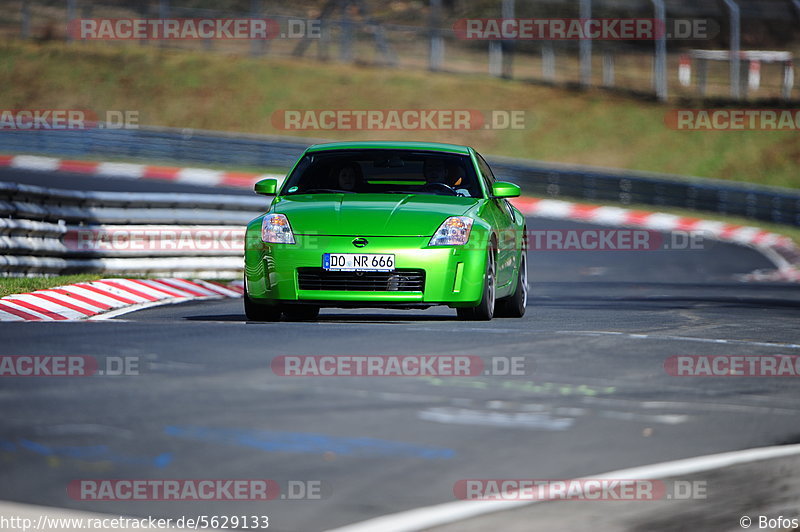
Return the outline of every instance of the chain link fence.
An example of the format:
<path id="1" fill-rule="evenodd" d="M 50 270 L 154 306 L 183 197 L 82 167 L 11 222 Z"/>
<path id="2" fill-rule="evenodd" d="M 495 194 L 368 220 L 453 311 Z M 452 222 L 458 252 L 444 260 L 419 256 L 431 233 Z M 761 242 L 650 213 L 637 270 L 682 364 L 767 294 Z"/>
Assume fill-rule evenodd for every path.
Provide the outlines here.
<path id="1" fill-rule="evenodd" d="M 68 30 L 69 22 L 85 19 L 268 19 L 276 25 L 275 39 L 140 39 L 140 46 L 195 49 L 221 53 L 276 57 L 296 57 L 398 68 L 480 74 L 575 87 L 597 86 L 662 99 L 692 97 L 758 100 L 795 98 L 792 57 L 797 46 L 797 28 L 800 2 L 762 0 L 689 1 L 663 0 L 546 0 L 528 3 L 518 0 L 390 0 L 311 0 L 303 2 L 276 0 L 158 0 L 154 1 L 106 0 L 100 3 L 83 0 L 3 0 L 0 18 L 0 34 L 8 38 L 72 41 L 78 47 L 81 39 Z M 493 20 L 651 20 L 659 30 L 650 38 L 623 39 L 603 34 L 598 38 L 518 38 L 506 32 L 494 36 L 490 30 L 475 39 L 463 31 L 471 22 Z M 753 51 L 777 51 L 779 60 L 767 61 Z M 702 51 L 724 52 L 717 60 L 707 60 Z M 106 45 L 130 45 L 130 41 L 108 40 Z"/>

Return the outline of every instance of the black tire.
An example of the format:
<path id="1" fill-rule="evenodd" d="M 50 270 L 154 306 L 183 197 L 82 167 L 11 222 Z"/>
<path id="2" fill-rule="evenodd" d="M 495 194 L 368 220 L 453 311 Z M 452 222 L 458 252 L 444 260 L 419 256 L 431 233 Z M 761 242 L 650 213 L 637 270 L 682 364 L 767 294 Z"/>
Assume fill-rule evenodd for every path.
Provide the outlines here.
<path id="1" fill-rule="evenodd" d="M 457 308 L 457 315 L 461 320 L 472 321 L 489 321 L 494 317 L 495 308 L 496 274 L 496 259 L 494 249 L 490 247 L 488 251 L 486 272 L 484 278 L 484 283 L 482 299 L 476 307 L 464 308 Z"/>
<path id="2" fill-rule="evenodd" d="M 272 322 L 279 321 L 281 317 L 281 311 L 278 307 L 259 304 L 252 301 L 245 292 L 243 299 L 244 299 L 244 307 L 247 318 L 252 321 L 259 321 Z"/>
<path id="3" fill-rule="evenodd" d="M 292 321 L 307 321 L 314 320 L 319 316 L 320 308 L 316 306 L 306 305 L 293 305 L 291 306 L 286 306 L 282 309 L 287 320 Z"/>
<path id="4" fill-rule="evenodd" d="M 521 257 L 521 262 L 518 270 L 517 285 L 514 293 L 510 296 L 497 300 L 495 317 L 519 318 L 523 317 L 526 311 L 528 290 L 527 269 L 527 261 L 525 252 L 523 251 Z"/>

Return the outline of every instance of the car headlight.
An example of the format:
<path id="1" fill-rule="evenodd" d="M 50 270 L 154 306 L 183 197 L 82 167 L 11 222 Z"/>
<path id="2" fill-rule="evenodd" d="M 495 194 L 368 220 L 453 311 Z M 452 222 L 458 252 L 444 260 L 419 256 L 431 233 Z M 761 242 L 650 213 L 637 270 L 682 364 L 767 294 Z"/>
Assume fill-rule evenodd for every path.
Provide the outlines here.
<path id="1" fill-rule="evenodd" d="M 463 245 L 468 242 L 473 221 L 470 217 L 456 216 L 447 218 L 439 227 L 429 242 L 429 246 L 459 245 Z"/>
<path id="2" fill-rule="evenodd" d="M 265 216 L 262 221 L 262 229 L 261 233 L 263 242 L 268 243 L 295 244 L 295 241 L 291 227 L 288 220 L 284 214 L 270 214 Z"/>

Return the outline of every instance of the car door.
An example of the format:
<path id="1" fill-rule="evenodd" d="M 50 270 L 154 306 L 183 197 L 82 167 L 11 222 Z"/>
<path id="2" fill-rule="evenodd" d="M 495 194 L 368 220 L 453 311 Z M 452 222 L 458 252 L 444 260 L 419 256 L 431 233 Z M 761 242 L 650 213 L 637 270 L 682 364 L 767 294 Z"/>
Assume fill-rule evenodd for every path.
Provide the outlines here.
<path id="1" fill-rule="evenodd" d="M 512 281 L 516 267 L 517 255 L 515 251 L 517 247 L 517 234 L 515 220 L 516 214 L 507 200 L 498 198 L 490 198 L 486 210 L 486 216 L 490 221 L 495 230 L 498 240 L 497 269 L 497 286 L 504 286 Z M 492 185 L 496 180 L 489 166 L 480 154 L 476 153 L 476 158 L 481 175 L 488 192 L 491 193 Z"/>

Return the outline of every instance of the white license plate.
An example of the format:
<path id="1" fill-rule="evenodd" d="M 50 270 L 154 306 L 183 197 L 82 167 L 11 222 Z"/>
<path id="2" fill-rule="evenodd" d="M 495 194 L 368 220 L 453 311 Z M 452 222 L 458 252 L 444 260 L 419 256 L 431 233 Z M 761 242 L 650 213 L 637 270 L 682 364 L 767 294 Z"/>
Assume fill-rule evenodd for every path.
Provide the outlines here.
<path id="1" fill-rule="evenodd" d="M 393 271 L 395 268 L 395 256 L 392 254 L 347 254 L 325 253 L 323 256 L 323 269 L 331 271 Z"/>

